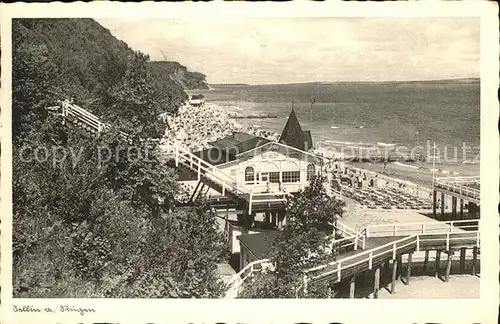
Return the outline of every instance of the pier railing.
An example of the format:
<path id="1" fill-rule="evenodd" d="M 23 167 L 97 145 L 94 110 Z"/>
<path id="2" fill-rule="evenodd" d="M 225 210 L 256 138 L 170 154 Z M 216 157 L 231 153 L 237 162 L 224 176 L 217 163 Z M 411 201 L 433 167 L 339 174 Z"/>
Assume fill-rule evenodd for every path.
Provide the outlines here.
<path id="1" fill-rule="evenodd" d="M 378 247 L 374 249 L 364 251 L 360 253 L 309 269 L 305 271 L 305 283 L 315 281 L 334 275 L 338 282 L 342 277 L 342 273 L 351 268 L 368 263 L 368 269 L 371 269 L 373 265 L 373 259 L 383 255 L 390 256 L 395 259 L 398 254 L 401 254 L 401 250 L 410 247 L 416 247 L 417 239 L 417 235 L 413 235 Z"/>
<path id="2" fill-rule="evenodd" d="M 466 185 L 467 184 L 480 184 L 480 177 L 476 176 L 474 177 L 450 177 L 438 178 L 434 180 L 434 187 L 450 191 L 459 194 L 463 196 L 472 198 L 478 201 L 480 200 L 480 190 Z"/>
<path id="3" fill-rule="evenodd" d="M 368 225 L 366 228 L 366 233 L 367 237 L 404 236 L 418 234 L 431 234 L 448 233 L 468 231 L 479 229 L 479 220 L 457 220 L 458 221 L 435 222 L 426 222 L 404 223 L 397 223 L 373 225 Z"/>
<path id="4" fill-rule="evenodd" d="M 328 195 L 331 197 L 335 197 L 337 199 L 341 199 L 342 197 L 341 193 L 338 191 L 332 188 L 329 184 L 325 184 L 324 187 L 327 194 Z"/>
<path id="5" fill-rule="evenodd" d="M 267 269 L 271 270 L 273 269 L 273 265 L 269 259 L 263 259 L 261 260 L 254 261 L 248 264 L 235 275 L 233 277 L 228 284 L 228 288 L 226 296 L 230 298 L 234 298 L 241 292 L 243 283 L 248 279 L 254 276 L 256 272 L 260 272 Z"/>
<path id="6" fill-rule="evenodd" d="M 397 256 L 410 251 L 419 251 L 427 246 L 441 246 L 448 251 L 453 246 L 465 244 L 473 245 L 479 247 L 480 245 L 480 236 L 479 231 L 469 231 L 471 232 L 451 233 L 442 233 L 437 235 L 421 234 L 411 235 L 366 251 L 319 266 L 309 269 L 304 272 L 304 287 L 307 288 L 307 283 L 325 279 L 333 279 L 338 282 L 342 279 L 342 274 L 349 271 L 355 273 L 355 268 L 364 267 L 371 270 L 376 263 L 380 264 L 384 260 L 395 260 Z"/>
<path id="7" fill-rule="evenodd" d="M 359 248 L 365 249 L 366 241 L 366 232 L 364 229 L 360 231 L 361 230 L 355 230 L 341 222 L 337 220 L 336 223 L 331 224 L 335 229 L 337 234 L 341 236 L 346 239 L 352 240 L 354 250 L 357 250 Z"/>
<path id="8" fill-rule="evenodd" d="M 325 280 L 332 280 L 338 282 L 345 276 L 354 274 L 365 269 L 371 270 L 374 267 L 387 260 L 394 260 L 402 254 L 413 251 L 417 252 L 430 249 L 441 248 L 447 251 L 455 247 L 470 246 L 480 247 L 480 234 L 479 230 L 432 233 L 423 233 L 411 235 L 385 244 L 369 250 L 366 250 L 344 258 L 340 255 L 340 259 L 318 266 L 309 269 L 304 272 L 304 277 L 301 289 L 307 290 L 308 285 L 315 282 Z M 233 280 L 229 288 L 234 290 L 232 292 L 236 297 L 241 290 L 242 283 L 256 271 L 255 265 L 262 263 L 270 263 L 269 259 L 254 261 L 254 265 L 248 264 Z M 337 248 L 355 244 L 351 241 L 357 237 L 354 236 L 348 236 L 333 242 Z M 367 228 L 362 231 L 358 231 L 358 238 L 366 237 Z M 462 226 L 471 227 L 475 225 L 471 224 Z M 462 221 L 457 221 L 453 223 L 459 223 Z"/>

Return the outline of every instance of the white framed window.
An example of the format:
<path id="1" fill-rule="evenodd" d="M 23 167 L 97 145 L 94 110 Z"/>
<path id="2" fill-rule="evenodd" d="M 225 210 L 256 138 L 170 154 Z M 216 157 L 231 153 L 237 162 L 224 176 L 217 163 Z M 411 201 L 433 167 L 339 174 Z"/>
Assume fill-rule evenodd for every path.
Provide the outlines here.
<path id="1" fill-rule="evenodd" d="M 279 183 L 280 181 L 279 172 L 269 172 L 269 182 L 274 183 Z"/>
<path id="2" fill-rule="evenodd" d="M 254 168 L 250 166 L 249 166 L 245 168 L 245 182 L 248 182 L 253 183 L 255 180 L 255 175 Z"/>
<path id="3" fill-rule="evenodd" d="M 307 181 L 309 181 L 313 178 L 316 173 L 316 168 L 314 164 L 311 164 L 307 165 Z"/>
<path id="4" fill-rule="evenodd" d="M 296 182 L 300 182 L 300 171 L 287 171 L 282 173 L 282 177 L 283 183 L 289 183 Z"/>

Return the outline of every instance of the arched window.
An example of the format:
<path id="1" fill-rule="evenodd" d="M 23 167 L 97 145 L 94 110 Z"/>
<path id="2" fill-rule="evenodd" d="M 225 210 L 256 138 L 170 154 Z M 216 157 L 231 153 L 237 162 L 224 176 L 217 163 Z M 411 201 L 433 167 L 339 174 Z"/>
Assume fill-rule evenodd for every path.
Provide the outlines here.
<path id="1" fill-rule="evenodd" d="M 250 166 L 247 166 L 245 170 L 245 182 L 254 182 L 255 178 L 254 168 Z"/>
<path id="2" fill-rule="evenodd" d="M 309 164 L 307 167 L 307 181 L 309 181 L 314 177 L 316 173 L 315 166 L 314 164 Z"/>

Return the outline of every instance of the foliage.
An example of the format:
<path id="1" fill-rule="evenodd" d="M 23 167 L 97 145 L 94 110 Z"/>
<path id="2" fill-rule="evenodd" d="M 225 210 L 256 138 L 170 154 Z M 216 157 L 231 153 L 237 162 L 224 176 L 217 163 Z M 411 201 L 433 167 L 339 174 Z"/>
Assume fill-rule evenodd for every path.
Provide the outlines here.
<path id="1" fill-rule="evenodd" d="M 50 93 L 54 99 L 72 98 L 76 103 L 85 107 L 99 116 L 105 116 L 116 102 L 108 102 L 105 97 L 115 91 L 115 96 L 120 94 L 131 80 L 130 75 L 147 71 L 148 79 L 136 79 L 155 91 L 154 105 L 146 107 L 152 109 L 150 113 L 167 112 L 174 114 L 187 98 L 184 88 L 189 89 L 196 87 L 207 88 L 204 75 L 196 72 L 187 72 L 187 68 L 176 62 L 145 62 L 134 64 L 142 54 L 136 53 L 125 43 L 117 39 L 106 29 L 91 19 L 14 19 L 12 24 L 13 46 L 13 58 L 21 51 L 44 51 L 43 62 L 37 62 L 51 65 L 58 68 L 56 72 L 39 79 L 45 83 L 50 83 L 54 86 L 48 91 L 38 92 L 46 100 Z M 130 115 L 130 111 L 125 111 L 120 116 L 120 107 L 115 113 L 125 121 Z M 16 63 L 21 71 L 23 61 L 14 61 L 13 68 L 16 69 Z M 140 98 L 140 91 L 133 93 L 134 98 Z M 27 74 L 39 73 L 35 68 Z M 149 123 L 156 124 L 157 114 L 154 121 L 149 119 Z M 107 119 L 114 125 L 115 119 Z M 26 58 L 25 54 L 16 57 Z M 162 127 L 159 123 L 156 127 Z M 37 64 L 31 65 L 36 68 Z"/>
<path id="2" fill-rule="evenodd" d="M 132 52 L 124 43 L 118 41 L 91 19 L 26 19 L 13 21 L 13 284 L 15 297 L 219 297 L 224 288 L 216 273 L 216 263 L 227 257 L 222 237 L 215 223 L 215 216 L 202 205 L 193 210 L 168 212 L 172 205 L 172 198 L 178 191 L 175 171 L 162 161 L 160 152 L 137 139 L 161 134 L 164 127 L 156 116 L 163 110 L 154 100 L 160 95 L 144 54 Z M 79 129 L 63 126 L 58 116 L 48 114 L 45 108 L 59 98 L 73 97 L 77 103 L 86 103 L 118 127 L 97 138 L 90 137 Z M 123 142 L 118 130 L 125 130 L 133 134 L 132 142 Z M 185 93 L 176 86 L 175 91 Z"/>
<path id="3" fill-rule="evenodd" d="M 241 298 L 293 298 L 297 297 L 306 298 L 320 298 L 329 296 L 329 288 L 326 284 L 309 286 L 306 293 L 303 289 L 303 271 L 312 267 L 331 261 L 335 256 L 335 251 L 331 253 L 327 252 L 328 242 L 327 236 L 331 236 L 333 228 L 331 224 L 335 223 L 337 217 L 341 217 L 344 203 L 327 195 L 323 185 L 325 179 L 316 176 L 305 189 L 299 192 L 288 201 L 286 211 L 287 224 L 273 246 L 269 257 L 275 264 L 275 271 L 255 276 L 250 284 L 246 285 Z"/>

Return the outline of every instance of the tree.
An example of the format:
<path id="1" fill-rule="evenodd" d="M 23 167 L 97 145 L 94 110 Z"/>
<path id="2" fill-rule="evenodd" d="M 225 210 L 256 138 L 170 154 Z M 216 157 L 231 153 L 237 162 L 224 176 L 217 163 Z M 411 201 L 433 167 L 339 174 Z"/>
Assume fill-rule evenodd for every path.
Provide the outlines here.
<path id="1" fill-rule="evenodd" d="M 313 177 L 308 187 L 294 195 L 288 202 L 286 208 L 287 224 L 273 246 L 270 255 L 270 259 L 275 265 L 274 271 L 256 275 L 250 283 L 246 285 L 241 296 L 243 298 L 320 298 L 329 296 L 327 284 L 316 285 L 308 288 L 306 293 L 303 289 L 303 272 L 312 267 L 332 261 L 335 257 L 336 251 L 329 251 L 333 229 L 332 224 L 336 222 L 337 218 L 342 216 L 342 209 L 345 203 L 327 195 L 324 186 L 325 179 L 318 177 Z"/>
<path id="2" fill-rule="evenodd" d="M 222 262 L 227 259 L 229 251 L 225 245 L 223 236 L 217 227 L 214 213 L 209 209 L 207 205 L 202 203 L 191 209 L 180 209 L 159 218 L 152 219 L 148 226 L 141 249 L 142 257 L 133 275 L 133 279 L 128 284 L 115 287 L 117 291 L 113 295 L 133 297 L 207 298 L 215 298 L 222 297 L 225 292 L 225 286 L 218 276 L 216 264 Z"/>
<path id="3" fill-rule="evenodd" d="M 128 60 L 125 72 L 120 81 L 105 92 L 103 100 L 107 108 L 103 115 L 104 120 L 112 121 L 115 127 L 124 132 L 131 135 L 132 139 L 143 138 L 158 138 L 164 135 L 166 125 L 158 116 L 165 111 L 158 104 L 156 100 L 157 96 L 156 90 L 153 86 L 153 81 L 147 61 L 149 57 L 139 52 L 135 52 L 132 57 Z"/>
<path id="4" fill-rule="evenodd" d="M 119 42 L 92 20 L 66 19 L 29 19 L 13 21 L 13 277 L 14 297 L 219 297 L 225 288 L 216 273 L 216 264 L 226 257 L 222 235 L 215 225 L 215 216 L 204 205 L 191 210 L 167 212 L 172 208 L 162 208 L 162 200 L 172 203 L 172 197 L 178 192 L 175 171 L 164 164 L 160 150 L 151 148 L 139 138 L 162 136 L 165 126 L 157 117 L 164 109 L 155 80 L 151 76 L 147 55 L 132 52 L 125 44 Z M 45 108 L 54 104 L 54 100 L 73 98 L 79 103 L 87 103 L 117 127 L 98 137 L 92 137 L 77 128 L 63 126 L 60 117 L 47 113 Z M 124 141 L 118 130 L 130 132 L 132 141 Z M 173 86 L 171 95 L 178 99 L 181 88 Z M 180 101 L 169 101 L 175 107 Z"/>

